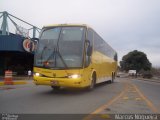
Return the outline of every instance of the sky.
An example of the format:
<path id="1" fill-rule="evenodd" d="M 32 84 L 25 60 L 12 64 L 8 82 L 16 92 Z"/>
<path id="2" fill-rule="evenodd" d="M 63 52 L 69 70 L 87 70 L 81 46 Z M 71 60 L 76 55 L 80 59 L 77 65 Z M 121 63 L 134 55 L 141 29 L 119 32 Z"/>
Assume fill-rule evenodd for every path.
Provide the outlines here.
<path id="1" fill-rule="evenodd" d="M 101 37 L 117 51 L 119 61 L 121 61 L 123 56 L 129 52 L 134 50 L 138 50 L 145 53 L 150 61 L 154 67 L 160 67 L 160 0 L 0 0 L 0 12 L 6 11 L 11 14 L 28 22 L 40 28 L 46 25 L 55 24 L 71 23 L 78 24 L 87 24 L 93 28 Z"/>

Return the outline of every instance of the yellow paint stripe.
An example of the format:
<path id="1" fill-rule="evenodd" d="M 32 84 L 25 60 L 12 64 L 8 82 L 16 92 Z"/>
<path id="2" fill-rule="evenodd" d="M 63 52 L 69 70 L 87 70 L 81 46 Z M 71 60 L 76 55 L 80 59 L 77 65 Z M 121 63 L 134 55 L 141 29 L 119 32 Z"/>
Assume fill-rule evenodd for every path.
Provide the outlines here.
<path id="1" fill-rule="evenodd" d="M 17 85 L 26 84 L 28 83 L 25 81 L 13 81 L 13 85 Z M 4 82 L 0 82 L 0 86 L 2 86 L 6 84 Z"/>
<path id="2" fill-rule="evenodd" d="M 157 109 L 150 100 L 148 100 L 146 96 L 143 94 L 142 93 L 135 84 L 132 84 L 137 92 L 140 96 L 147 104 L 150 109 L 155 113 L 159 113 Z"/>
<path id="3" fill-rule="evenodd" d="M 27 84 L 27 82 L 25 81 L 14 81 L 13 84 L 16 85 Z"/>
<path id="4" fill-rule="evenodd" d="M 129 100 L 129 97 L 125 96 L 124 98 L 123 96 L 123 100 Z"/>
<path id="5" fill-rule="evenodd" d="M 0 86 L 3 86 L 4 84 L 4 82 L 0 82 Z"/>
<path id="6" fill-rule="evenodd" d="M 105 109 L 116 101 L 125 93 L 128 88 L 128 85 L 127 87 L 128 84 L 125 84 L 125 89 L 121 92 L 119 93 L 121 94 L 119 94 L 112 99 L 104 105 L 95 111 L 90 114 L 97 114 L 101 112 L 101 111 Z"/>
<path id="7" fill-rule="evenodd" d="M 91 115 L 89 115 L 82 120 L 91 120 L 94 116 L 95 118 L 96 114 L 100 113 L 102 111 L 107 108 L 112 104 L 118 100 L 118 99 L 124 95 L 124 94 L 128 89 L 128 84 L 125 83 L 125 88 L 119 93 L 121 94 L 119 94 L 114 97 L 108 102 L 107 103 L 96 110 L 93 112 L 89 114 Z"/>
<path id="8" fill-rule="evenodd" d="M 140 101 L 142 99 L 138 97 L 134 99 L 137 101 Z"/>

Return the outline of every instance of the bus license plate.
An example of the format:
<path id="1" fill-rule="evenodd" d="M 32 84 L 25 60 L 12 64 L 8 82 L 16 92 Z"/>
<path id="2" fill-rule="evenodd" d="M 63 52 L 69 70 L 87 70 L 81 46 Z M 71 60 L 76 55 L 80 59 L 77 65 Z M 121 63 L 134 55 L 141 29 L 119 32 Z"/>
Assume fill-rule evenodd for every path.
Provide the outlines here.
<path id="1" fill-rule="evenodd" d="M 52 86 L 53 85 L 57 85 L 58 83 L 58 81 L 51 81 Z"/>

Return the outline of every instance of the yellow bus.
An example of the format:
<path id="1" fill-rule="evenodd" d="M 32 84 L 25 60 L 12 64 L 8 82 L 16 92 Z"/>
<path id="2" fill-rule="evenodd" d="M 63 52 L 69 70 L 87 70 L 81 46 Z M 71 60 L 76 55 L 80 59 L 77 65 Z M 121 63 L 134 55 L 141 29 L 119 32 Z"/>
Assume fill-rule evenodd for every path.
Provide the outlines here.
<path id="1" fill-rule="evenodd" d="M 43 27 L 42 31 L 40 35 L 37 49 L 35 53 L 34 64 L 34 83 L 37 85 L 47 85 L 51 87 L 56 90 L 60 89 L 61 87 L 86 88 L 90 89 L 90 90 L 94 88 L 96 84 L 106 81 L 114 81 L 117 70 L 117 55 L 116 51 L 103 40 L 92 28 L 88 26 L 83 24 L 79 25 L 67 24 L 60 24 L 58 25 L 54 25 Z"/>

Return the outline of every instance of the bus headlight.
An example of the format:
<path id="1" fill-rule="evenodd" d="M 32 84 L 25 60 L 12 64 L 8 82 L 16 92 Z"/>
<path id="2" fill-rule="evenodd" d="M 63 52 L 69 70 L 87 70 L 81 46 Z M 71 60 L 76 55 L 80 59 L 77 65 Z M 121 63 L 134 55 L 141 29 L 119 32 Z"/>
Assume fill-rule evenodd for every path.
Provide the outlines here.
<path id="1" fill-rule="evenodd" d="M 35 73 L 34 75 L 37 77 L 41 76 L 40 75 L 40 73 Z"/>
<path id="2" fill-rule="evenodd" d="M 78 74 L 71 74 L 73 75 L 69 75 L 68 78 L 74 78 L 72 79 L 80 78 L 82 76 Z"/>
<path id="3" fill-rule="evenodd" d="M 34 73 L 34 76 L 39 77 L 46 77 L 46 76 L 40 73 Z"/>

